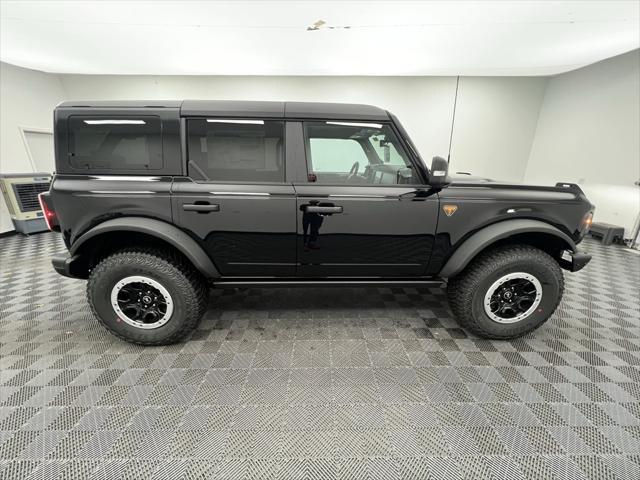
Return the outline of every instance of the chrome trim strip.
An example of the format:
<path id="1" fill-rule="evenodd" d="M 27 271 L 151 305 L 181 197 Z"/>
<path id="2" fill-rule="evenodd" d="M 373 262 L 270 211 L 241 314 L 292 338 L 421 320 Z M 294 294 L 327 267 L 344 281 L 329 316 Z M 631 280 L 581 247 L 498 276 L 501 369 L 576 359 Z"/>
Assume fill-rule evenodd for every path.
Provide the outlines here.
<path id="1" fill-rule="evenodd" d="M 213 191 L 208 193 L 215 195 L 222 195 L 243 196 L 270 196 L 271 194 L 272 193 L 260 192 L 237 192 L 231 191 L 227 192 L 223 191 Z"/>
<path id="2" fill-rule="evenodd" d="M 373 195 L 365 194 L 330 194 L 327 196 L 334 198 L 349 198 L 353 197 L 358 198 L 398 198 L 397 196 L 379 195 L 371 194 Z"/>

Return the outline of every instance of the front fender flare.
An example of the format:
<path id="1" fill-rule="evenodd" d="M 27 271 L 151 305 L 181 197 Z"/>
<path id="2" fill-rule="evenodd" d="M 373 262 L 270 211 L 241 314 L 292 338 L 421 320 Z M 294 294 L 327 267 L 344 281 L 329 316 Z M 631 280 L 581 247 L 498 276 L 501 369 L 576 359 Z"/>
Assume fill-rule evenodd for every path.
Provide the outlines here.
<path id="1" fill-rule="evenodd" d="M 108 220 L 92 228 L 79 237 L 70 248 L 70 256 L 77 254 L 81 248 L 88 240 L 105 233 L 117 231 L 126 231 L 143 233 L 155 237 L 168 243 L 178 250 L 207 278 L 218 278 L 220 274 L 209 257 L 200 245 L 191 237 L 175 226 L 162 221 L 144 217 L 122 217 Z"/>
<path id="2" fill-rule="evenodd" d="M 483 228 L 473 234 L 462 243 L 448 260 L 440 272 L 440 276 L 444 278 L 450 278 L 461 272 L 475 256 L 487 247 L 499 240 L 518 234 L 529 233 L 543 233 L 552 235 L 562 240 L 567 244 L 567 248 L 573 252 L 577 251 L 575 243 L 569 236 L 554 226 L 550 224 L 537 220 L 529 219 L 513 219 L 499 222 Z"/>

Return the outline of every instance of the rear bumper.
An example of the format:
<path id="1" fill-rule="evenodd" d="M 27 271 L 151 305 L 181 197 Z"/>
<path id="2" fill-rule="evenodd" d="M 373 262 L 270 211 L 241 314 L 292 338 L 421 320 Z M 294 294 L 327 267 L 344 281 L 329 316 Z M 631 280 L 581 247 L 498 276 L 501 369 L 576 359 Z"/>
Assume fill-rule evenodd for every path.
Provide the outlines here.
<path id="1" fill-rule="evenodd" d="M 561 267 L 572 272 L 576 272 L 582 269 L 589 263 L 592 258 L 592 256 L 586 253 L 579 251 L 572 252 L 566 251 L 559 260 Z"/>
<path id="2" fill-rule="evenodd" d="M 54 270 L 61 275 L 71 278 L 86 278 L 86 274 L 85 276 L 79 274 L 82 270 L 79 264 L 79 256 L 77 255 L 70 256 L 66 255 L 57 255 L 53 256 L 51 260 Z"/>

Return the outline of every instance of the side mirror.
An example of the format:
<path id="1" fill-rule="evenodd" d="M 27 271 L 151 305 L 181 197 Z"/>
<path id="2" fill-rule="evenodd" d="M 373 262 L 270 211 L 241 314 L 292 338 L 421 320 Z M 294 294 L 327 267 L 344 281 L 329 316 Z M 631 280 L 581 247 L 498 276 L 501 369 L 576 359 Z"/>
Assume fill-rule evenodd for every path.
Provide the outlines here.
<path id="1" fill-rule="evenodd" d="M 434 188 L 443 188 L 451 183 L 448 173 L 449 163 L 443 158 L 438 156 L 434 156 L 432 160 L 429 182 L 430 186 Z"/>

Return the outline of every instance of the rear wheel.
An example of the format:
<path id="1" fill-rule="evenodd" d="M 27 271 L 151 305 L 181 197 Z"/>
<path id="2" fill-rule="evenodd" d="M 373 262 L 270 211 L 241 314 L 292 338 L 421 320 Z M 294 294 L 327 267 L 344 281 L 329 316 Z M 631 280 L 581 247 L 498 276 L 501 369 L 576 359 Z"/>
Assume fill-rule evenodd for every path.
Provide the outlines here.
<path id="1" fill-rule="evenodd" d="M 449 281 L 447 290 L 450 307 L 462 326 L 483 337 L 495 339 L 507 339 L 521 336 L 541 326 L 553 314 L 561 299 L 564 287 L 562 271 L 556 261 L 546 253 L 538 249 L 524 245 L 516 245 L 496 248 L 478 257 L 460 274 Z"/>
<path id="2" fill-rule="evenodd" d="M 87 286 L 87 294 L 90 305 L 99 322 L 115 335 L 130 342 L 146 345 L 163 345 L 177 342 L 187 336 L 197 325 L 207 306 L 207 288 L 199 273 L 181 259 L 170 252 L 155 250 L 130 249 L 118 252 L 102 260 L 91 272 Z"/>

